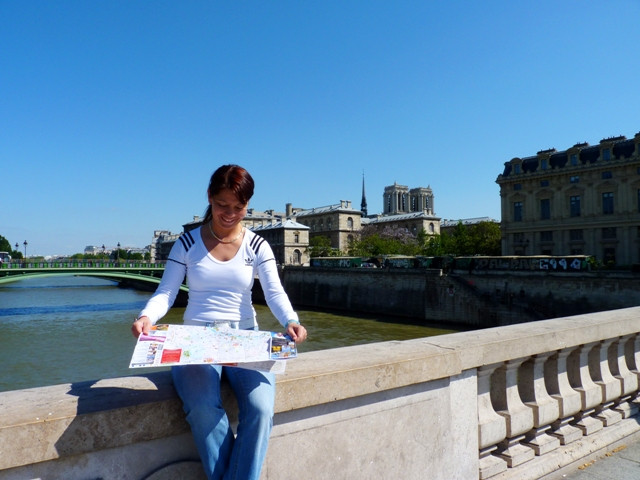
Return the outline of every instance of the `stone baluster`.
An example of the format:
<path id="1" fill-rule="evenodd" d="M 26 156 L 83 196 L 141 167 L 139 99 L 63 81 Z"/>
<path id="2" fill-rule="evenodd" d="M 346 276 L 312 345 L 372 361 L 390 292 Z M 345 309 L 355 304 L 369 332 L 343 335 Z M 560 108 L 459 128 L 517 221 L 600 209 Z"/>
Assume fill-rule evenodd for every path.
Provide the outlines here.
<path id="1" fill-rule="evenodd" d="M 615 402 L 620 400 L 622 390 L 620 380 L 615 378 L 611 372 L 609 364 L 609 349 L 618 337 L 600 341 L 593 347 L 589 355 L 589 368 L 591 376 L 594 381 L 601 389 L 601 404 L 596 407 L 596 412 L 595 416 L 602 421 L 605 427 L 612 425 L 620 421 L 622 417 L 621 413 L 613 409 Z"/>
<path id="2" fill-rule="evenodd" d="M 579 392 L 581 400 L 581 411 L 575 416 L 573 424 L 582 430 L 583 435 L 590 435 L 602 429 L 604 425 L 602 421 L 591 416 L 595 413 L 595 408 L 601 404 L 602 400 L 602 391 L 599 385 L 595 384 L 590 375 L 589 366 L 589 352 L 600 342 L 595 342 L 587 344 L 581 345 L 568 356 L 568 368 L 569 380 L 572 387 Z"/>
<path id="3" fill-rule="evenodd" d="M 631 372 L 637 376 L 640 387 L 640 333 L 633 335 L 631 340 L 628 341 L 625 347 L 625 356 Z M 640 404 L 640 392 L 639 390 L 632 401 L 636 405 Z"/>
<path id="4" fill-rule="evenodd" d="M 497 413 L 505 417 L 507 430 L 507 438 L 498 445 L 497 455 L 504 459 L 509 467 L 514 467 L 532 459 L 536 455 L 533 449 L 520 443 L 525 439 L 525 434 L 531 430 L 534 425 L 532 409 L 523 403 L 518 390 L 518 380 L 519 368 L 528 358 L 520 358 L 507 361 L 494 373 L 491 388 L 491 398 Z"/>
<path id="5" fill-rule="evenodd" d="M 581 438 L 582 436 L 582 431 L 571 424 L 575 417 L 580 411 L 582 407 L 581 394 L 571 386 L 568 375 L 567 359 L 571 352 L 575 350 L 575 347 L 563 349 L 549 359 L 545 364 L 545 379 L 548 390 L 552 397 L 557 400 L 559 408 L 559 419 L 552 424 L 552 429 L 551 434 L 557 437 L 562 445 L 566 445 Z"/>
<path id="6" fill-rule="evenodd" d="M 506 438 L 506 421 L 504 417 L 497 414 L 491 402 L 491 380 L 493 373 L 503 364 L 499 363 L 480 367 L 477 372 L 478 395 L 477 399 L 478 405 L 478 436 L 480 452 L 479 459 L 479 476 L 480 480 L 488 478 L 508 469 L 506 461 L 493 455 L 493 452 L 497 450 L 497 444 Z"/>
<path id="7" fill-rule="evenodd" d="M 549 435 L 548 432 L 551 428 L 551 424 L 559 419 L 559 410 L 558 401 L 549 395 L 545 385 L 544 365 L 555 352 L 536 355 L 532 358 L 524 362 L 519 372 L 518 381 L 519 391 L 524 404 L 531 408 L 533 415 L 534 428 L 525 435 L 524 444 L 532 447 L 536 455 L 542 455 L 559 447 L 560 442 L 557 437 Z"/>
<path id="8" fill-rule="evenodd" d="M 609 350 L 609 362 L 613 375 L 620 381 L 622 390 L 621 397 L 614 408 L 622 415 L 622 418 L 628 418 L 636 414 L 639 410 L 638 405 L 632 402 L 633 396 L 637 393 L 638 387 L 638 376 L 631 371 L 625 355 L 626 345 L 633 342 L 634 335 L 620 337 Z"/>

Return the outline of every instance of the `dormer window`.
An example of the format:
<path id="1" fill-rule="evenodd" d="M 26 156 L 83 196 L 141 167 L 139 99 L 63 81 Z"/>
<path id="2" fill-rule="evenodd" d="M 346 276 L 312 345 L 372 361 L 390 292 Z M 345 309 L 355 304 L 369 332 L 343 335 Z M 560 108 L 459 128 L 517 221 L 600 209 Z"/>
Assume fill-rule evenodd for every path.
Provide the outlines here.
<path id="1" fill-rule="evenodd" d="M 573 166 L 577 166 L 578 164 L 578 158 L 577 154 L 571 154 L 570 157 L 570 165 Z"/>
<path id="2" fill-rule="evenodd" d="M 541 162 L 541 169 L 543 170 L 547 170 L 548 168 L 548 160 L 546 159 L 542 159 Z"/>
<path id="3" fill-rule="evenodd" d="M 521 165 L 519 164 L 515 164 L 514 167 L 514 174 L 520 174 L 521 172 Z"/>
<path id="4" fill-rule="evenodd" d="M 609 161 L 611 158 L 611 152 L 610 148 L 604 148 L 602 151 L 602 159 L 605 161 Z"/>

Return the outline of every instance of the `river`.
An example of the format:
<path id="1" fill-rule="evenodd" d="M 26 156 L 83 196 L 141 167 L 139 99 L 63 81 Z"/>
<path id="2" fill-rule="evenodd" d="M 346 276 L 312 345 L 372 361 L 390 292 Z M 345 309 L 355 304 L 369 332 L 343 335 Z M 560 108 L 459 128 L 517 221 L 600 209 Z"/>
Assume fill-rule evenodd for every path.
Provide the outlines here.
<path id="1" fill-rule="evenodd" d="M 15 390 L 57 384 L 141 374 L 160 369 L 137 369 L 133 372 L 128 367 L 135 341 L 130 332 L 131 322 L 150 296 L 149 292 L 120 288 L 116 282 L 89 277 L 53 276 L 39 279 L 24 279 L 0 286 L 0 391 Z M 301 352 L 392 340 L 403 340 L 449 333 L 455 331 L 411 324 L 408 320 L 360 315 L 349 316 L 327 312 L 297 310 L 301 320 L 308 330 L 308 340 L 297 348 Z M 259 304 L 255 306 L 261 330 L 281 330 L 280 326 L 267 307 Z M 184 308 L 172 308 L 163 321 L 167 323 L 181 323 Z"/>

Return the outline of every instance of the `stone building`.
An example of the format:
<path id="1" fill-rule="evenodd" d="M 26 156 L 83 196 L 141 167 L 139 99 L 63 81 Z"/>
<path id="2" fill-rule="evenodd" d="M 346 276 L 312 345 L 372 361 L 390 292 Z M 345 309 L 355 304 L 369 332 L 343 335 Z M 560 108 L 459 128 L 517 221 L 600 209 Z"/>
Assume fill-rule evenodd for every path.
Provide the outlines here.
<path id="1" fill-rule="evenodd" d="M 430 187 L 419 187 L 410 189 L 396 182 L 392 185 L 385 187 L 383 195 L 383 214 L 370 215 L 362 219 L 362 226 L 372 226 L 382 231 L 386 228 L 405 229 L 415 236 L 422 230 L 431 235 L 440 234 L 440 218 L 434 215 L 434 194 Z"/>
<path id="2" fill-rule="evenodd" d="M 309 256 L 308 252 L 309 238 L 309 227 L 289 219 L 283 222 L 279 222 L 255 227 L 251 230 L 263 237 L 270 245 L 274 253 L 277 263 L 281 265 L 296 265 L 300 266 L 309 265 Z"/>
<path id="3" fill-rule="evenodd" d="M 396 181 L 393 185 L 385 187 L 383 197 L 383 215 L 400 215 L 415 212 L 422 212 L 428 215 L 434 215 L 434 196 L 431 188 L 418 187 L 411 189 L 403 185 L 399 185 Z"/>
<path id="4" fill-rule="evenodd" d="M 503 255 L 593 255 L 606 264 L 629 265 L 640 262 L 640 132 L 632 140 L 622 136 L 607 138 L 592 146 L 587 143 L 579 143 L 565 150 L 548 149 L 540 151 L 534 156 L 513 159 L 505 163 L 505 168 L 496 181 L 500 187 L 502 244 Z"/>
<path id="5" fill-rule="evenodd" d="M 361 228 L 361 224 L 362 212 L 353 208 L 351 202 L 342 200 L 337 204 L 321 207 L 317 207 L 309 209 L 295 209 L 287 204 L 287 213 L 295 217 L 296 221 L 309 227 L 309 240 L 316 236 L 325 236 L 329 238 L 331 242 L 331 246 L 340 250 L 346 252 L 350 243 L 356 240 Z"/>

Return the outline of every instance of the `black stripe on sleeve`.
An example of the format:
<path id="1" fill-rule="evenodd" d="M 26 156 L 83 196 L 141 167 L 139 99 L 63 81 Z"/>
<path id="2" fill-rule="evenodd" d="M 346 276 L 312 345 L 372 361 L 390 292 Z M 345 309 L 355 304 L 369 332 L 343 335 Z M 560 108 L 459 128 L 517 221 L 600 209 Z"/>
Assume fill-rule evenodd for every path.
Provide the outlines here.
<path id="1" fill-rule="evenodd" d="M 251 240 L 250 245 L 256 255 L 257 255 L 260 249 L 260 248 L 265 241 L 264 238 L 260 237 L 259 235 L 255 235 L 253 239 Z"/>
<path id="2" fill-rule="evenodd" d="M 186 252 L 187 251 L 188 251 L 195 242 L 190 232 L 185 232 L 187 233 L 182 234 L 179 238 Z"/>

